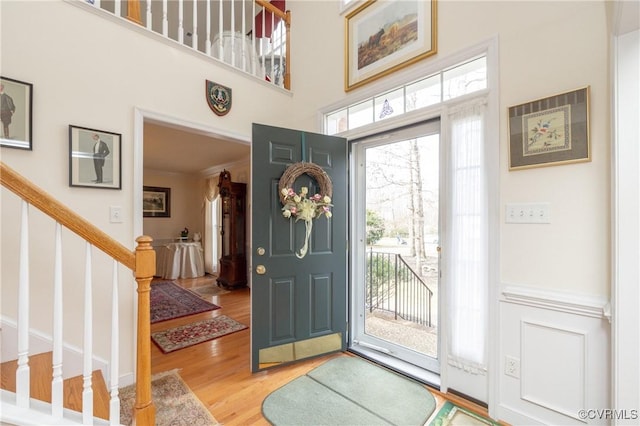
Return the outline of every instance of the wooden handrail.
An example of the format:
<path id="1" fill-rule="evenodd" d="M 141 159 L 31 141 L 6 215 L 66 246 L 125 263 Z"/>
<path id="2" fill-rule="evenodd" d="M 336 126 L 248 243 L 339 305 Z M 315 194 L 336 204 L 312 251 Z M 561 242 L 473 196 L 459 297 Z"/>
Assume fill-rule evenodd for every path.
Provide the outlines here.
<path id="1" fill-rule="evenodd" d="M 130 269 L 135 271 L 135 254 L 95 226 L 49 195 L 43 190 L 26 179 L 2 162 L 0 162 L 0 178 L 2 185 L 61 224 L 98 248 Z"/>
<path id="2" fill-rule="evenodd" d="M 155 273 L 155 251 L 151 244 L 153 240 L 148 236 L 142 236 L 136 239 L 137 245 L 135 251 L 131 251 L 86 220 L 52 197 L 2 162 L 0 162 L 0 181 L 3 186 L 59 223 L 74 232 L 88 242 L 98 248 L 117 261 L 133 271 L 137 282 L 138 301 L 137 318 L 136 382 L 136 400 L 134 408 L 135 425 L 155 425 L 155 408 L 151 395 L 150 320 L 150 294 L 151 282 Z"/>

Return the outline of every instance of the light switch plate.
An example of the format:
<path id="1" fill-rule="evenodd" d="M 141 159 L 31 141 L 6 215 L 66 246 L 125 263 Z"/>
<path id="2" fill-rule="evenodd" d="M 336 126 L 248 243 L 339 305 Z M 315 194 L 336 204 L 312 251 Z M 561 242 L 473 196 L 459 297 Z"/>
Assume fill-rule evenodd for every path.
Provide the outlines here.
<path id="1" fill-rule="evenodd" d="M 113 223 L 122 223 L 123 221 L 123 216 L 122 207 L 120 206 L 110 206 L 110 222 Z"/>
<path id="2" fill-rule="evenodd" d="M 547 224 L 551 223 L 551 218 L 550 203 L 506 203 L 505 222 L 507 223 L 530 224 Z"/>

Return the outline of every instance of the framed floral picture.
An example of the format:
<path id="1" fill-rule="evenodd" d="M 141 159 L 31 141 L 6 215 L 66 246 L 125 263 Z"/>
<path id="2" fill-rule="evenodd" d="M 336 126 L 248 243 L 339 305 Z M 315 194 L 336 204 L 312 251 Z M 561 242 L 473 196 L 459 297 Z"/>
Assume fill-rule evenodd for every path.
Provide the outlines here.
<path id="1" fill-rule="evenodd" d="M 8 147 L 28 150 L 32 150 L 32 108 L 33 88 L 32 84 L 4 77 L 0 77 L 0 120 L 2 123 L 2 132 L 0 135 L 0 145 Z"/>
<path id="2" fill-rule="evenodd" d="M 436 9 L 436 0 L 417 1 L 387 0 L 368 0 L 346 15 L 345 84 L 345 91 L 349 91 L 396 71 L 437 53 Z"/>
<path id="3" fill-rule="evenodd" d="M 591 161 L 590 139 L 589 132 L 589 86 L 510 107 L 508 111 L 509 141 L 509 170 L 514 170 L 581 162 Z"/>

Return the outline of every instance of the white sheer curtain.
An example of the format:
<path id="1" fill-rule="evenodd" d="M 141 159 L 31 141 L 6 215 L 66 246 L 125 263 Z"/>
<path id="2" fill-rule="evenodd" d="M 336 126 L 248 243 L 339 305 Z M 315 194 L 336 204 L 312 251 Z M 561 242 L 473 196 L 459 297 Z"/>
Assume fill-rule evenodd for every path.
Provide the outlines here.
<path id="1" fill-rule="evenodd" d="M 219 234 L 218 229 L 218 193 L 217 178 L 212 177 L 206 180 L 205 195 L 205 230 L 203 238 L 205 267 L 205 272 L 212 274 L 217 274 L 218 258 L 218 238 Z"/>
<path id="2" fill-rule="evenodd" d="M 450 205 L 447 222 L 450 229 L 450 246 L 445 257 L 449 276 L 447 291 L 447 310 L 449 326 L 448 342 L 450 347 L 448 363 L 472 373 L 483 375 L 486 371 L 486 342 L 488 315 L 488 209 L 487 174 L 485 156 L 485 103 L 476 101 L 450 111 L 449 116 L 450 149 L 449 176 Z"/>

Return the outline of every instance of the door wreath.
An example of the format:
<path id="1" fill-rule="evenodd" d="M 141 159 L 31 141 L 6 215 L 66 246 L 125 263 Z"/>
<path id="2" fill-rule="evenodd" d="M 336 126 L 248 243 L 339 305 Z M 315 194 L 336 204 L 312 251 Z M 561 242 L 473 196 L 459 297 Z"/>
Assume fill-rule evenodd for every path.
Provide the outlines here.
<path id="1" fill-rule="evenodd" d="M 331 208 L 332 184 L 330 178 L 322 168 L 314 163 L 306 162 L 299 162 L 293 164 L 286 169 L 279 181 L 278 189 L 281 202 L 283 206 L 282 211 L 283 216 L 288 219 L 295 218 L 295 221 L 304 220 L 305 224 L 305 242 L 299 253 L 295 253 L 298 258 L 303 258 L 306 254 L 308 250 L 308 244 L 312 228 L 313 220 L 323 215 L 327 218 L 331 217 Z M 296 179 L 305 173 L 315 179 L 319 187 L 319 193 L 309 196 L 307 187 L 301 187 L 299 194 L 292 189 Z"/>

